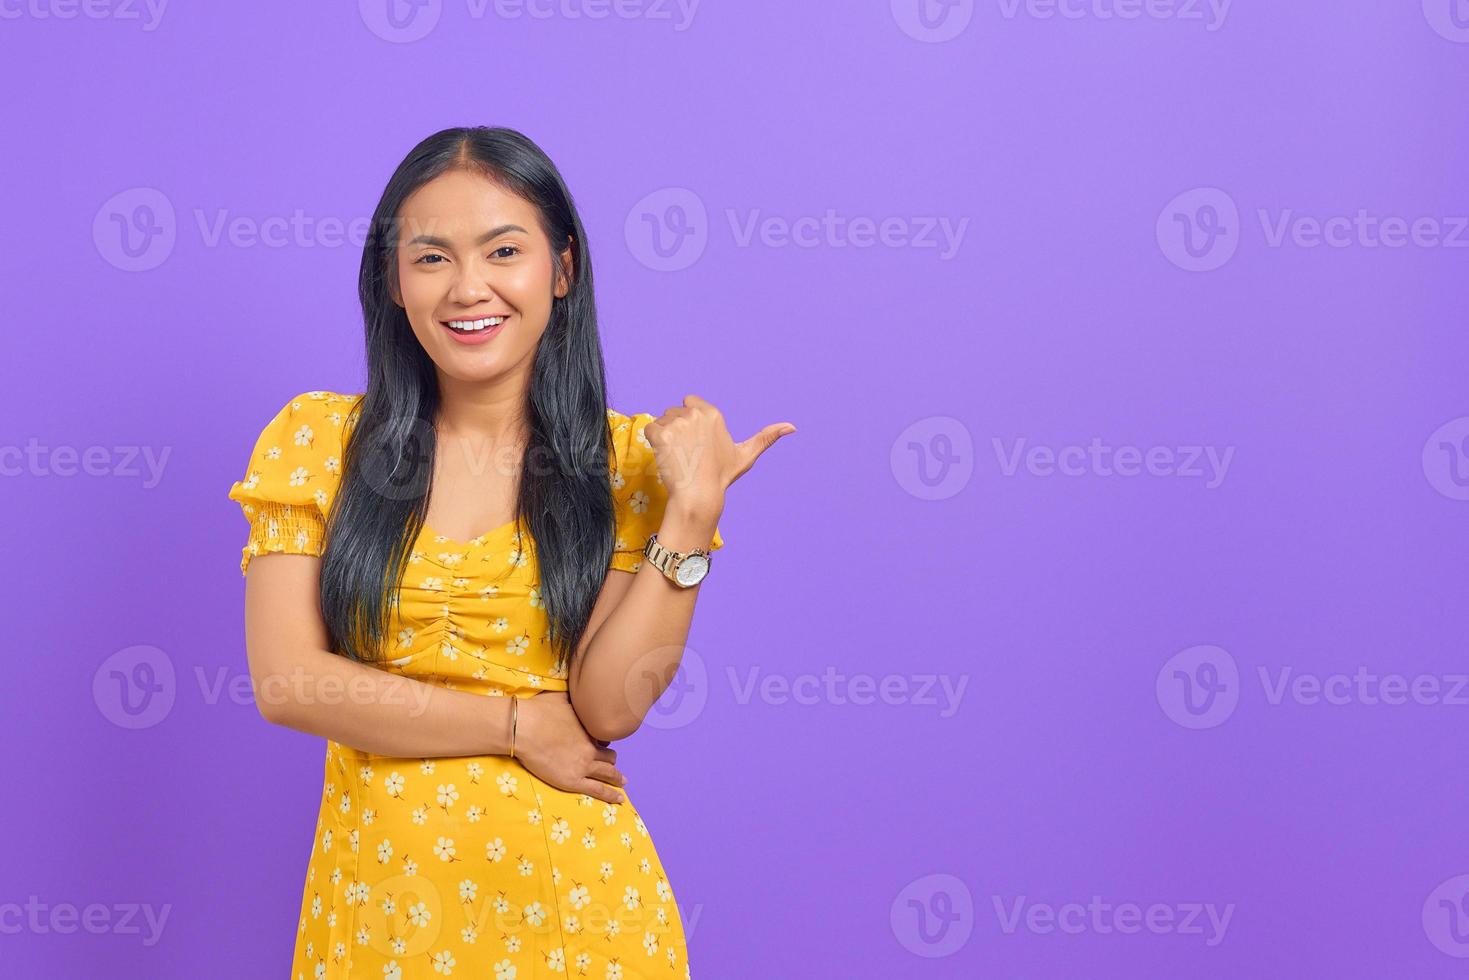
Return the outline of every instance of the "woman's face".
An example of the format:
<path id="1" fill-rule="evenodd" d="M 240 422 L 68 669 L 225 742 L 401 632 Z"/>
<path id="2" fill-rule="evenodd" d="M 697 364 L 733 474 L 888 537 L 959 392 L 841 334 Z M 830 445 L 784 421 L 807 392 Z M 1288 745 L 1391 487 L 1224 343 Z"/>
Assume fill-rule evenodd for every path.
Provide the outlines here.
<path id="1" fill-rule="evenodd" d="M 459 381 L 472 382 L 501 378 L 518 369 L 528 374 L 536 348 L 549 320 L 553 298 L 567 295 L 567 278 L 553 281 L 553 256 L 533 205 L 479 174 L 455 169 L 423 185 L 406 199 L 399 212 L 396 303 L 404 308 L 416 337 L 441 372 Z M 455 330 L 450 323 L 466 326 L 477 319 L 504 316 L 505 321 L 472 332 Z M 559 258 L 568 278 L 572 271 L 569 245 Z"/>

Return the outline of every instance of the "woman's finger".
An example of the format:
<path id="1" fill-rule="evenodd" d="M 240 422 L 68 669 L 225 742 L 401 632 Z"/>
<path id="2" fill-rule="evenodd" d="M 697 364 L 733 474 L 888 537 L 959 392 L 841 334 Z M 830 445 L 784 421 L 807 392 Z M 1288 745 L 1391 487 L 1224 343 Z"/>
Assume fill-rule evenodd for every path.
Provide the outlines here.
<path id="1" fill-rule="evenodd" d="M 593 762 L 590 767 L 588 773 L 590 777 L 619 787 L 627 782 L 625 776 L 611 764 L 604 762 Z"/>
<path id="2" fill-rule="evenodd" d="M 585 779 L 579 792 L 610 803 L 620 803 L 624 801 L 624 796 L 619 791 L 604 783 L 593 779 Z"/>

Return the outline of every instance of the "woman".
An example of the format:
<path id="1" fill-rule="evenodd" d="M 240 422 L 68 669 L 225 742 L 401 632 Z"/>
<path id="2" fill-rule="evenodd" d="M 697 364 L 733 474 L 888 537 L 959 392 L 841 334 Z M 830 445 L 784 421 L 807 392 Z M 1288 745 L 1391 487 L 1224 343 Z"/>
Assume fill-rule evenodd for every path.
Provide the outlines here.
<path id="1" fill-rule="evenodd" d="M 710 552 L 723 546 L 717 526 L 727 487 L 793 425 L 778 423 L 735 443 L 714 406 L 693 394 L 660 415 L 625 415 L 607 407 L 586 234 L 560 175 L 538 146 L 514 130 L 481 127 L 440 131 L 416 146 L 393 174 L 374 215 L 358 281 L 367 335 L 368 383 L 361 395 L 314 391 L 295 396 L 265 425 L 243 478 L 230 489 L 252 525 L 243 556 L 248 657 L 262 715 L 272 722 L 327 737 L 325 780 L 290 975 L 294 978 L 470 976 L 512 980 L 563 974 L 600 978 L 690 977 L 685 938 L 670 884 L 608 744 L 635 731 L 676 670 Z"/>

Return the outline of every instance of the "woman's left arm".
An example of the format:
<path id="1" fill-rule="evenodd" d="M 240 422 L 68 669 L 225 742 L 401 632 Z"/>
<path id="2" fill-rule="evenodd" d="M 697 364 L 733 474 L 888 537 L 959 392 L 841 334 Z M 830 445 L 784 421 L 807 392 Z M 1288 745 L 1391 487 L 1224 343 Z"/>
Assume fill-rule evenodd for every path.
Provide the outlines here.
<path id="1" fill-rule="evenodd" d="M 700 585 L 682 589 L 646 559 L 635 573 L 609 574 L 569 674 L 568 689 L 574 708 L 589 734 L 602 741 L 622 740 L 636 731 L 651 708 L 672 681 L 682 658 Z M 671 408 L 645 427 L 668 498 L 656 539 L 668 549 L 680 552 L 710 547 L 724 505 L 725 491 L 779 438 L 796 430 L 789 422 L 773 423 L 743 442 L 733 442 L 717 409 L 699 396 L 688 395 L 681 407 Z"/>

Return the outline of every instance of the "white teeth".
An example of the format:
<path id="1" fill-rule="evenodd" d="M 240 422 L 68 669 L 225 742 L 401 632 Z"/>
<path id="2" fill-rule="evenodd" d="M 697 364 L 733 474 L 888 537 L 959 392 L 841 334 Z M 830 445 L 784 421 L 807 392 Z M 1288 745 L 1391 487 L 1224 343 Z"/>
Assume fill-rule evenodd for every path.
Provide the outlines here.
<path id="1" fill-rule="evenodd" d="M 450 328 L 463 332 L 476 332 L 503 323 L 506 317 L 490 317 L 474 321 L 449 321 Z"/>

